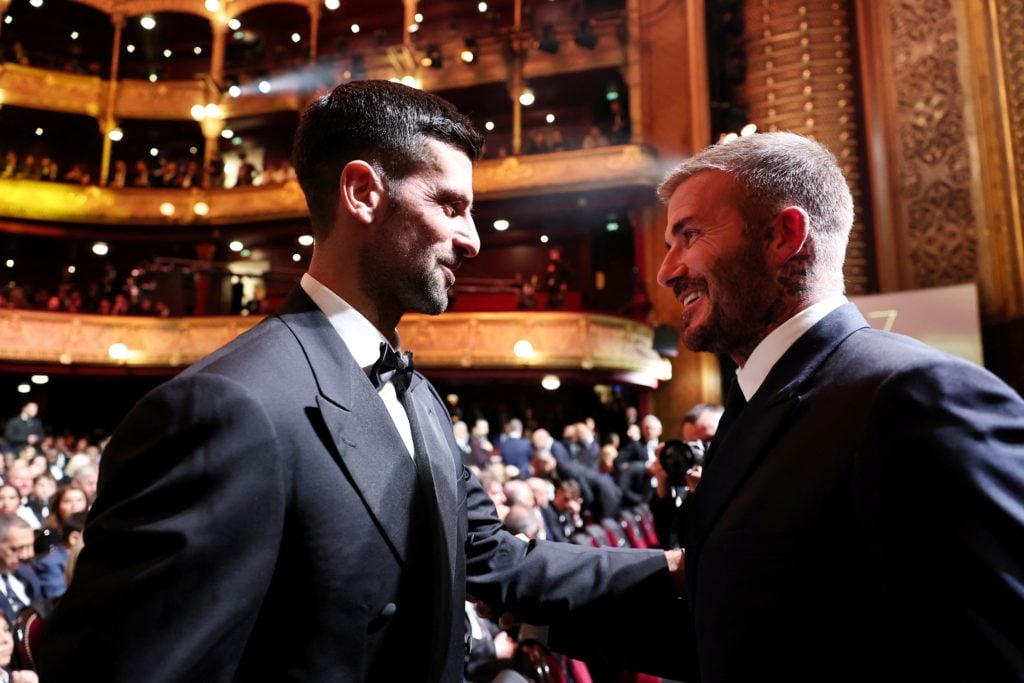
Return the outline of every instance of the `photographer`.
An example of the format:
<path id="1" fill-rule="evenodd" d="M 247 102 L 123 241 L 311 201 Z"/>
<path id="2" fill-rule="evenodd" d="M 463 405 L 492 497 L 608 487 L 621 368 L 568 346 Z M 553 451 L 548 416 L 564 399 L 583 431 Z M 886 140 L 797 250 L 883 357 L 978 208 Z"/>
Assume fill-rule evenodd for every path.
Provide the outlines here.
<path id="1" fill-rule="evenodd" d="M 650 506 L 654 519 L 655 529 L 663 549 L 678 548 L 682 545 L 689 499 L 700 482 L 706 445 L 703 441 L 693 441 L 669 440 L 659 448 L 658 457 L 649 469 L 657 484 Z"/>

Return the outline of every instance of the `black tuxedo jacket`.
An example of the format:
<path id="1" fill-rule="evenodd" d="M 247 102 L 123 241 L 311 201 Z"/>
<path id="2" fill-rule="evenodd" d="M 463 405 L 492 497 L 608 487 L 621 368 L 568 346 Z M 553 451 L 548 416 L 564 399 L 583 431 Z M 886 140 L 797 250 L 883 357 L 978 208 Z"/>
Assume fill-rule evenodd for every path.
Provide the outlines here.
<path id="1" fill-rule="evenodd" d="M 575 608 L 614 609 L 608 597 L 626 590 L 664 597 L 669 582 L 661 553 L 583 553 L 564 544 L 523 542 L 504 531 L 484 490 L 462 464 L 445 407 L 429 383 L 416 374 L 408 391 L 415 422 L 420 426 L 416 457 L 428 457 L 435 488 L 424 493 L 417 485 L 416 467 L 376 392 L 325 317 L 298 287 L 283 310 L 143 398 L 119 427 L 102 458 L 99 495 L 91 511 L 74 580 L 48 624 L 39 662 L 42 681 L 92 681 L 460 681 L 465 650 L 463 608 L 467 582 L 475 596 L 539 622 L 558 618 Z"/>
<path id="2" fill-rule="evenodd" d="M 22 564 L 18 568 L 13 574 L 23 585 L 30 603 L 43 598 L 40 580 L 37 573 L 30 565 Z M 0 606 L 9 621 L 13 622 L 16 616 L 8 600 L 4 595 L 0 594 Z"/>

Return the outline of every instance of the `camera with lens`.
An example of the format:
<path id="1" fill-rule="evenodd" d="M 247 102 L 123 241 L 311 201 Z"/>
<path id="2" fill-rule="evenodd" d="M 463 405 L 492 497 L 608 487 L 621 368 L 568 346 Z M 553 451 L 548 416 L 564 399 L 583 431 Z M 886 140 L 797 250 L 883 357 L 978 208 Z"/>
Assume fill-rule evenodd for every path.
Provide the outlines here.
<path id="1" fill-rule="evenodd" d="M 686 473 L 695 466 L 702 466 L 704 462 L 705 444 L 700 441 L 692 441 L 670 440 L 665 442 L 659 455 L 659 461 L 667 476 L 667 483 L 674 487 L 682 487 L 686 485 Z"/>

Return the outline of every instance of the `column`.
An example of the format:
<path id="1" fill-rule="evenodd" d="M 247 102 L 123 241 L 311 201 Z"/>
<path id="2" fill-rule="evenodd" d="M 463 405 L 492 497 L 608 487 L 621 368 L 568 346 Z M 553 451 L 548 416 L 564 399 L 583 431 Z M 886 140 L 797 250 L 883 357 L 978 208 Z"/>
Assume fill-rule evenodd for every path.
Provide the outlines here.
<path id="1" fill-rule="evenodd" d="M 210 117 L 208 116 L 199 122 L 204 139 L 203 158 L 203 187 L 209 187 L 209 168 L 212 162 L 217 158 L 219 151 L 219 141 L 221 133 L 224 129 L 225 123 L 223 118 L 219 117 Z"/>
<path id="2" fill-rule="evenodd" d="M 225 51 L 225 44 L 227 28 L 227 18 L 221 15 L 216 15 L 210 18 L 211 25 L 212 39 L 210 70 L 210 77 L 219 88 L 223 85 L 223 78 Z"/>
<path id="3" fill-rule="evenodd" d="M 114 31 L 109 78 L 106 84 L 107 88 L 107 96 L 104 113 L 100 121 L 100 129 L 102 136 L 102 151 L 99 184 L 104 187 L 108 184 L 110 164 L 112 153 L 112 141 L 109 136 L 110 132 L 118 126 L 115 117 L 118 79 L 120 48 L 125 17 L 124 13 L 116 13 L 110 16 Z"/>
<path id="4" fill-rule="evenodd" d="M 314 0 L 308 7 L 310 15 L 310 32 L 309 55 L 309 64 L 314 65 L 316 61 L 318 48 L 318 28 L 320 13 L 320 4 Z"/>

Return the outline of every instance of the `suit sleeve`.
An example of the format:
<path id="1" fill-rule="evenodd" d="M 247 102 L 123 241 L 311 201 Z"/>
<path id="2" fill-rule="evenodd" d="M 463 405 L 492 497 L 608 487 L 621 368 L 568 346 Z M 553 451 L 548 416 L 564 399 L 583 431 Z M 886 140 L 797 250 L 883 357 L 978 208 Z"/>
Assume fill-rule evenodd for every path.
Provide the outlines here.
<path id="1" fill-rule="evenodd" d="M 273 573 L 283 526 L 286 491 L 274 430 L 263 407 L 232 380 L 210 375 L 194 375 L 163 385 L 141 401 L 120 426 L 102 458 L 98 498 L 89 515 L 82 552 L 72 582 L 48 625 L 40 658 L 40 679 L 53 683 L 64 681 L 120 681 L 225 680 L 239 660 Z"/>
<path id="2" fill-rule="evenodd" d="M 869 415 L 856 465 L 853 494 L 868 555 L 869 576 L 887 613 L 878 620 L 889 641 L 904 643 L 917 667 L 913 679 L 927 671 L 942 679 L 1011 680 L 1024 672 L 1024 500 L 1024 401 L 1001 381 L 977 367 L 952 361 L 897 374 L 881 385 Z"/>
<path id="3" fill-rule="evenodd" d="M 684 632 L 687 627 L 685 602 L 672 591 L 664 554 L 661 550 L 597 549 L 570 544 L 541 541 L 524 542 L 504 530 L 488 496 L 474 476 L 467 481 L 467 505 L 469 532 L 466 542 L 467 568 L 467 593 L 487 603 L 496 612 L 511 611 L 522 622 L 551 625 L 551 644 L 559 651 L 578 658 L 598 657 L 641 671 L 666 675 L 684 671 L 693 658 L 683 654 L 689 641 Z M 621 634 L 624 628 L 633 630 L 626 641 L 611 634 Z"/>

